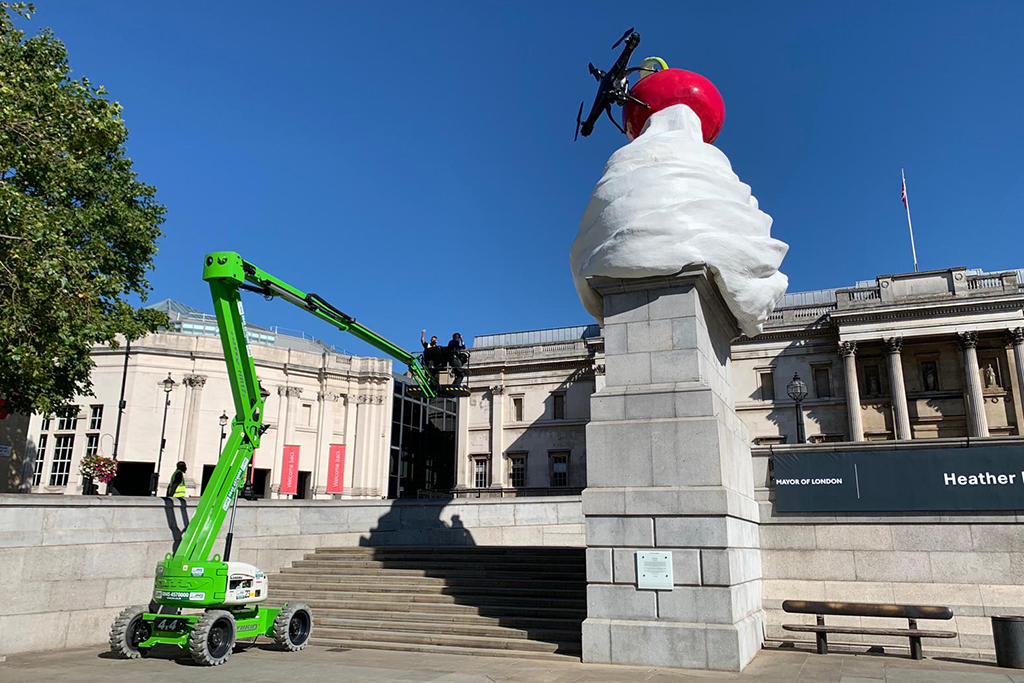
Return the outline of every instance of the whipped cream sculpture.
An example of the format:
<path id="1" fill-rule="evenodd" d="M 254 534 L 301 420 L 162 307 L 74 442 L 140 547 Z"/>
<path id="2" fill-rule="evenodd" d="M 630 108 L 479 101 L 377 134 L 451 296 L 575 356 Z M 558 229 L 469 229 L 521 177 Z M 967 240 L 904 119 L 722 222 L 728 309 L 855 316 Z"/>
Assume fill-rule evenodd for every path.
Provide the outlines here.
<path id="1" fill-rule="evenodd" d="M 650 115 L 637 138 L 615 152 L 609 160 L 585 210 L 571 253 L 571 266 L 577 291 L 586 310 L 603 324 L 603 309 L 600 296 L 586 282 L 591 277 L 638 278 L 674 274 L 690 264 L 704 263 L 709 267 L 727 304 L 744 335 L 755 336 L 787 288 L 788 278 L 778 270 L 789 246 L 770 236 L 772 218 L 760 210 L 749 186 L 738 180 L 725 153 L 703 140 L 701 119 L 686 104 L 675 104 Z"/>

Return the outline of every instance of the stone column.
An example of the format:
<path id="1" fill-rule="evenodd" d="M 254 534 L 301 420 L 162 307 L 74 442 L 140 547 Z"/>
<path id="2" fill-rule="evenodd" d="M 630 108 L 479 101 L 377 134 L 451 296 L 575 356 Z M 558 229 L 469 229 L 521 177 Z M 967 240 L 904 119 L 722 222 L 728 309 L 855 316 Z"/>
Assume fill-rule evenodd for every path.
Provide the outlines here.
<path id="1" fill-rule="evenodd" d="M 460 396 L 457 400 L 457 413 L 456 470 L 455 489 L 465 489 L 468 485 L 469 453 L 469 425 L 469 396 Z"/>
<path id="2" fill-rule="evenodd" d="M 319 391 L 318 396 L 319 403 L 317 431 L 317 450 L 315 455 L 312 487 L 314 498 L 318 496 L 327 497 L 326 491 L 329 462 L 329 453 L 333 435 L 334 409 L 340 395 L 330 391 Z"/>
<path id="3" fill-rule="evenodd" d="M 354 480 L 353 494 L 359 497 L 368 497 L 373 471 L 371 417 L 373 396 L 369 394 L 361 394 L 357 397 L 355 430 L 356 434 L 356 448 L 353 454 Z"/>
<path id="4" fill-rule="evenodd" d="M 376 476 L 372 486 L 375 492 L 375 497 L 382 498 L 387 498 L 389 487 L 389 473 L 390 469 L 389 448 L 389 441 L 387 436 L 390 432 L 390 426 L 387 419 L 391 404 L 386 395 L 377 395 L 375 398 L 374 425 L 373 439 L 376 462 Z"/>
<path id="5" fill-rule="evenodd" d="M 892 337 L 885 340 L 888 353 L 888 363 L 890 387 L 894 417 L 895 438 L 899 440 L 907 440 L 912 439 L 908 403 L 905 386 L 901 355 L 903 341 L 901 337 Z"/>
<path id="6" fill-rule="evenodd" d="M 202 471 L 196 463 L 196 456 L 198 449 L 198 435 L 200 416 L 202 390 L 207 379 L 206 375 L 190 374 L 184 376 L 182 382 L 186 391 L 184 414 L 184 429 L 180 459 L 187 464 L 187 474 L 184 483 L 190 494 L 196 495 L 200 493 L 200 484 L 202 477 Z"/>
<path id="7" fill-rule="evenodd" d="M 275 498 L 281 498 L 280 488 L 281 482 L 284 446 L 295 445 L 294 439 L 295 415 L 295 403 L 294 398 L 301 398 L 302 387 L 284 386 L 278 386 L 278 393 L 280 401 L 278 416 L 276 449 L 272 455 L 270 478 L 270 490 Z"/>
<path id="8" fill-rule="evenodd" d="M 839 346 L 839 351 L 844 363 L 846 394 L 848 417 L 848 429 L 850 441 L 859 442 L 864 441 L 861 405 L 860 401 L 859 384 L 856 366 L 857 341 L 840 341 Z"/>
<path id="9" fill-rule="evenodd" d="M 1012 358 L 1015 372 L 1011 376 L 1014 406 L 1018 434 L 1024 433 L 1024 327 L 1018 327 L 1007 331 L 1006 343 L 1013 349 Z"/>
<path id="10" fill-rule="evenodd" d="M 730 344 L 740 332 L 705 267 L 692 266 L 673 276 L 637 279 L 594 278 L 590 283 L 603 298 L 606 350 L 606 386 L 591 398 L 591 420 L 587 427 L 587 487 L 583 495 L 587 550 L 588 614 L 583 627 L 583 660 L 589 662 L 739 671 L 759 652 L 763 637 L 758 505 L 755 501 L 748 433 L 734 409 Z M 670 551 L 673 581 L 668 591 L 638 588 L 637 551 Z"/>
<path id="11" fill-rule="evenodd" d="M 346 466 L 344 474 L 344 492 L 343 497 L 352 497 L 355 485 L 356 441 L 356 396 L 342 395 L 341 399 L 345 407 L 344 443 L 346 444 Z"/>
<path id="12" fill-rule="evenodd" d="M 989 433 L 979 366 L 976 349 L 978 341 L 978 334 L 975 330 L 957 334 L 963 353 L 963 359 L 965 370 L 967 389 L 967 410 L 971 436 L 980 437 L 988 437 Z"/>
<path id="13" fill-rule="evenodd" d="M 495 385 L 490 387 L 492 399 L 491 404 L 490 446 L 491 454 L 491 487 L 500 488 L 504 486 L 503 464 L 504 396 L 505 387 L 501 385 Z"/>

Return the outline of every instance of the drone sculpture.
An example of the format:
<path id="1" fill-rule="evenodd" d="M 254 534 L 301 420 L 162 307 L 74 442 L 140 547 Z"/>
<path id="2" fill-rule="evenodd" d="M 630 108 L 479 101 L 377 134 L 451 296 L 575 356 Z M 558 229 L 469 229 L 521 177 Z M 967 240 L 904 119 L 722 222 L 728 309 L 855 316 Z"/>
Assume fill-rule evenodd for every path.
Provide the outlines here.
<path id="1" fill-rule="evenodd" d="M 610 70 L 606 72 L 595 67 L 593 63 L 589 63 L 589 71 L 599 83 L 599 88 L 594 102 L 586 121 L 581 120 L 585 102 L 581 102 L 576 122 L 576 141 L 581 133 L 585 137 L 592 134 L 595 124 L 604 112 L 620 132 L 626 134 L 625 129 L 617 122 L 612 114 L 612 103 L 622 106 L 630 102 L 641 107 L 649 108 L 648 104 L 630 93 L 629 75 L 636 72 L 655 72 L 654 63 L 666 68 L 664 62 L 657 58 L 649 58 L 639 67 L 628 68 L 628 64 L 641 39 L 639 34 L 633 28 L 629 28 L 612 47 L 613 50 L 625 41 L 625 46 L 622 52 Z"/>

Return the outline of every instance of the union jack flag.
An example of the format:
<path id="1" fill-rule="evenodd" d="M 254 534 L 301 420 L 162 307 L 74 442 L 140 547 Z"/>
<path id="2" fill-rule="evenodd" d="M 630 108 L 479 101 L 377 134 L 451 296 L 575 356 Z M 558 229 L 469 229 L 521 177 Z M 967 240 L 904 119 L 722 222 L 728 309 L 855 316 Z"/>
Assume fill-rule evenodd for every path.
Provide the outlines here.
<path id="1" fill-rule="evenodd" d="M 903 178 L 901 198 L 905 209 L 908 208 L 907 199 L 907 191 L 906 186 L 905 177 Z"/>

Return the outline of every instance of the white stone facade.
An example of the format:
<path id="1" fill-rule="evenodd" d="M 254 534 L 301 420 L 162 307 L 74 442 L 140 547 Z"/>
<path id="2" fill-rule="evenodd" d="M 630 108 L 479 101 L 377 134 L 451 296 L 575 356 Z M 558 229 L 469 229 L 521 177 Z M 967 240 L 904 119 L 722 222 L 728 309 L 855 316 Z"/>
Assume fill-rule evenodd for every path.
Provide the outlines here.
<path id="1" fill-rule="evenodd" d="M 263 495 L 269 498 L 291 497 L 279 493 L 284 445 L 299 446 L 299 497 L 334 498 L 326 493 L 329 446 L 345 444 L 344 486 L 341 498 L 386 498 L 389 441 L 393 385 L 391 360 L 348 356 L 306 342 L 309 351 L 278 345 L 252 343 L 251 348 L 262 387 L 269 392 L 265 410 L 268 429 L 255 456 L 254 468 L 266 471 Z M 221 442 L 220 415 L 233 416 L 233 404 L 220 340 L 215 337 L 162 331 L 131 344 L 125 387 L 125 407 L 117 455 L 120 463 L 157 463 L 165 396 L 170 402 L 166 412 L 166 440 L 160 467 L 158 494 L 162 495 L 178 460 L 187 463 L 186 487 L 189 495 L 198 497 L 204 468 L 217 464 Z M 78 474 L 79 460 L 92 448 L 109 457 L 112 453 L 125 355 L 124 346 L 116 350 L 105 347 L 94 348 L 93 395 L 76 397 L 78 420 L 70 421 L 33 415 L 28 425 L 28 467 L 36 461 L 35 473 L 26 472 L 32 493 L 80 493 L 83 484 Z M 175 385 L 167 395 L 162 382 L 170 375 Z M 103 410 L 98 419 L 93 418 L 96 405 Z"/>
<path id="2" fill-rule="evenodd" d="M 993 274 L 952 267 L 945 270 L 882 276 L 856 287 L 786 295 L 769 318 L 761 335 L 734 340 L 732 350 L 736 411 L 747 427 L 754 447 L 796 443 L 796 407 L 785 387 L 797 373 L 809 388 L 802 406 L 806 441 L 811 443 L 1020 435 L 1024 418 L 1024 281 L 1015 270 Z M 503 453 L 490 485 L 508 487 L 507 455 L 516 449 L 542 454 L 557 448 L 586 453 L 583 424 L 589 419 L 585 393 L 595 391 L 595 381 L 603 381 L 604 338 L 546 341 L 532 339 L 531 335 L 565 336 L 583 328 L 478 336 L 473 347 L 468 429 L 460 442 L 459 463 L 470 487 L 472 457 Z M 550 421 L 539 419 L 551 396 L 574 373 L 579 373 L 572 399 L 578 412 L 555 432 Z M 532 418 L 520 424 L 509 424 L 509 395 L 522 394 Z M 547 487 L 542 467 L 531 470 L 530 487 Z M 492 394 L 492 386 L 504 386 L 504 394 Z M 493 437 L 502 433 L 500 445 Z"/>
<path id="3" fill-rule="evenodd" d="M 470 374 L 471 397 L 460 399 L 457 461 L 457 495 L 520 495 L 577 491 L 586 486 L 585 428 L 590 419 L 590 396 L 603 381 L 603 339 L 597 336 L 596 325 L 518 334 L 477 337 L 471 351 Z"/>

